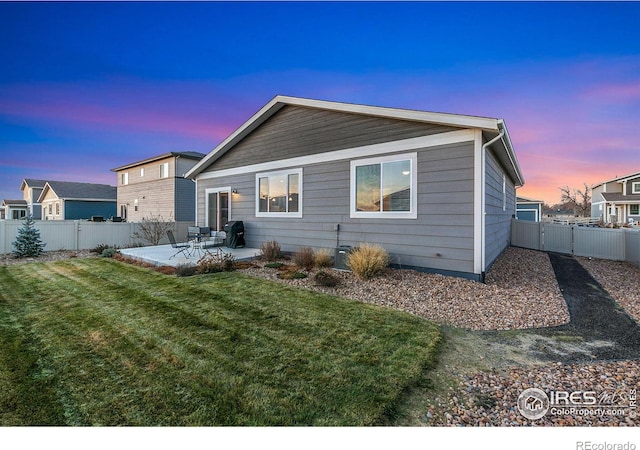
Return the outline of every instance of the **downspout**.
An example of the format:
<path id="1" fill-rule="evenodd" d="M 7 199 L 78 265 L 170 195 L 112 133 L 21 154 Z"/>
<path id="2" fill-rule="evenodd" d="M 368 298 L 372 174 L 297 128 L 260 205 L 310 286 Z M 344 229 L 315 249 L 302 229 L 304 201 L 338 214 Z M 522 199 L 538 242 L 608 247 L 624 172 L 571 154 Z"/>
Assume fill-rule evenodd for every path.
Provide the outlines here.
<path id="1" fill-rule="evenodd" d="M 484 281 L 484 277 L 486 266 L 485 231 L 486 231 L 486 159 L 486 152 L 488 147 L 497 141 L 503 138 L 505 133 L 504 128 L 502 128 L 497 136 L 481 146 L 481 165 L 482 171 L 481 194 L 482 213 L 481 230 L 481 273 L 482 281 Z"/>

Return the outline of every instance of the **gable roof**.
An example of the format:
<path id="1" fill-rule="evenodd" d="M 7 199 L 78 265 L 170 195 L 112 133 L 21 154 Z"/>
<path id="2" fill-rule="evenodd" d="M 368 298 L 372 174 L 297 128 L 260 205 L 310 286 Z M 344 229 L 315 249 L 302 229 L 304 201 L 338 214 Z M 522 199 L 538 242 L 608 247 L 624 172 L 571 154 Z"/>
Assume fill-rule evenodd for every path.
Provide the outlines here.
<path id="1" fill-rule="evenodd" d="M 627 180 L 640 177 L 640 172 L 635 173 L 624 176 L 615 178 L 601 182 L 592 186 L 592 189 L 598 187 L 607 183 L 616 182 L 623 182 Z"/>
<path id="2" fill-rule="evenodd" d="M 52 190 L 58 198 L 68 200 L 81 200 L 104 201 L 116 201 L 117 197 L 117 189 L 113 186 L 102 184 L 82 183 L 76 182 L 48 181 L 39 197 L 38 202 L 44 199 L 49 190 Z"/>
<path id="3" fill-rule="evenodd" d="M 27 204 L 26 200 L 20 199 L 13 200 L 11 199 L 3 199 L 2 206 L 22 206 L 26 207 L 28 205 Z"/>
<path id="4" fill-rule="evenodd" d="M 184 177 L 193 179 L 239 142 L 256 129 L 285 106 L 290 105 L 306 107 L 386 118 L 460 127 L 480 129 L 493 139 L 503 133 L 502 138 L 493 144 L 500 160 L 505 166 L 516 185 L 524 185 L 524 180 L 517 161 L 504 120 L 484 117 L 393 108 L 325 101 L 278 95 L 269 102 L 211 151 L 186 173 Z"/>
<path id="5" fill-rule="evenodd" d="M 24 178 L 21 184 L 20 190 L 23 191 L 28 186 L 32 188 L 44 188 L 45 184 L 46 184 L 47 180 Z"/>
<path id="6" fill-rule="evenodd" d="M 517 196 L 516 201 L 518 203 L 538 203 L 542 204 L 545 203 L 541 200 L 538 200 L 526 198 L 525 197 Z"/>
<path id="7" fill-rule="evenodd" d="M 155 156 L 142 160 L 131 163 L 118 167 L 111 169 L 111 171 L 116 172 L 137 166 L 145 164 L 170 157 L 178 157 L 187 158 L 195 160 L 200 160 L 206 156 L 205 154 L 199 152 L 191 151 L 187 151 L 183 152 L 170 152 Z"/>

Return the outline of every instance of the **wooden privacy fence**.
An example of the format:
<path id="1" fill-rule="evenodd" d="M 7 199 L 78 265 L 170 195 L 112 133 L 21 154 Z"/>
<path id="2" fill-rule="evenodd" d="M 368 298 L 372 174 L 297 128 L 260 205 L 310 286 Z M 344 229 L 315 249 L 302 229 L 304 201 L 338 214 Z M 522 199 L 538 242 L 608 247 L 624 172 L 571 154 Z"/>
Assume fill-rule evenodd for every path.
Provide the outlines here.
<path id="1" fill-rule="evenodd" d="M 513 219 L 512 223 L 511 244 L 518 247 L 590 257 L 615 260 L 625 260 L 640 266 L 640 229 L 611 229 L 581 226 L 577 225 L 566 225 L 540 222 L 520 221 Z"/>
<path id="2" fill-rule="evenodd" d="M 35 221 L 35 228 L 39 230 L 41 239 L 46 244 L 45 251 L 66 250 L 85 250 L 92 249 L 102 244 L 123 248 L 141 244 L 149 244 L 142 239 L 134 238 L 135 233 L 139 230 L 140 224 L 136 223 L 91 222 L 74 220 L 76 221 Z M 18 231 L 23 224 L 22 220 L 0 220 L 0 254 L 11 253 L 14 249 L 12 244 L 16 239 Z M 178 239 L 184 239 L 187 234 L 187 227 L 194 224 L 187 222 L 175 222 L 173 230 Z M 168 241 L 165 235 L 160 243 L 167 245 Z"/>

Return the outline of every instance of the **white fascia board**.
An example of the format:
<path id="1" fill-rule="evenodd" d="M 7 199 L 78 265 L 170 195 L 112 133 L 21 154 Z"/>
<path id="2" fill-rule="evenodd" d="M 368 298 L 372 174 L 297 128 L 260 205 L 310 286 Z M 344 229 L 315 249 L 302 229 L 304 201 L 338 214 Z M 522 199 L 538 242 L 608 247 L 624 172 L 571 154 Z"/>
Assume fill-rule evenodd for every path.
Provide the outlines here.
<path id="1" fill-rule="evenodd" d="M 411 110 L 325 101 L 279 95 L 275 97 L 187 172 L 184 178 L 193 178 L 200 173 L 215 160 L 216 156 L 221 155 L 283 107 L 289 105 L 309 107 L 349 113 L 360 114 L 395 119 L 407 120 L 468 128 L 478 128 L 493 131 L 499 131 L 499 124 L 502 120 L 491 118 Z"/>
<path id="2" fill-rule="evenodd" d="M 274 114 L 285 105 L 279 102 L 277 96 L 258 111 L 253 116 L 237 129 L 203 158 L 187 172 L 185 173 L 184 178 L 193 178 L 208 166 L 216 156 L 225 152 L 230 147 L 234 145 Z"/>
<path id="3" fill-rule="evenodd" d="M 475 137 L 475 130 L 461 130 L 431 135 L 358 147 L 273 161 L 202 173 L 196 175 L 196 179 L 207 179 L 282 169 L 290 167 L 297 167 L 320 163 L 366 157 L 390 153 L 402 152 L 421 148 L 465 142 L 474 141 Z"/>
<path id="4" fill-rule="evenodd" d="M 477 116 L 473 116 L 404 109 L 383 107 L 327 101 L 284 96 L 277 96 L 274 100 L 280 101 L 286 104 L 332 110 L 342 112 L 352 113 L 397 119 L 425 122 L 446 125 L 459 126 L 467 128 L 477 128 L 498 131 L 498 119 Z"/>
<path id="5" fill-rule="evenodd" d="M 524 178 L 521 172 L 518 160 L 513 147 L 508 130 L 504 121 L 505 120 L 499 119 L 499 127 L 500 131 L 504 131 L 504 135 L 502 139 L 509 160 L 515 172 L 518 179 L 513 181 L 516 181 L 516 186 L 524 187 Z"/>
<path id="6" fill-rule="evenodd" d="M 640 177 L 640 172 L 635 173 L 624 176 L 615 178 L 605 181 L 599 183 L 591 186 L 591 190 L 605 184 L 615 182 L 622 182 L 627 181 L 634 178 Z"/>

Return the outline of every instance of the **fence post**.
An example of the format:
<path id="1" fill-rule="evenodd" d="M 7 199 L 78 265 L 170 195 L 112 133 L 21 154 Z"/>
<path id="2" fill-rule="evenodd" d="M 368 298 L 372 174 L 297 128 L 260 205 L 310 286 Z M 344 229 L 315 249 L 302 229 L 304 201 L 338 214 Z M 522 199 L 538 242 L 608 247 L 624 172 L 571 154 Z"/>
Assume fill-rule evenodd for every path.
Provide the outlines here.
<path id="1" fill-rule="evenodd" d="M 6 225 L 5 221 L 0 221 L 0 254 L 3 254 L 7 253 L 6 250 L 7 245 L 6 244 Z"/>
<path id="2" fill-rule="evenodd" d="M 74 236 L 74 250 L 77 251 L 79 246 L 79 234 L 81 230 L 80 229 L 79 221 L 78 220 L 74 220 L 74 231 L 75 229 Z"/>

